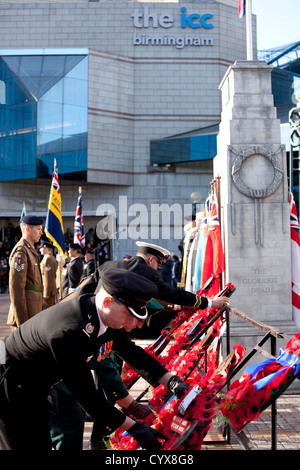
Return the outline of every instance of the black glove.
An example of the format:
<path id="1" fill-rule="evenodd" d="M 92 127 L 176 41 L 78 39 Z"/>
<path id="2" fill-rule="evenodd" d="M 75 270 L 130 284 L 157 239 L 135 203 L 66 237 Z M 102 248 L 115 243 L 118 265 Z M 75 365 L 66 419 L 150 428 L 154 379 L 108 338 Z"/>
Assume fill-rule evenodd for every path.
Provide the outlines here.
<path id="1" fill-rule="evenodd" d="M 168 437 L 156 430 L 152 428 L 147 426 L 140 422 L 136 422 L 127 432 L 132 435 L 132 436 L 138 443 L 143 449 L 156 451 L 162 449 L 163 445 L 157 439 L 163 439 L 167 441 Z"/>
<path id="2" fill-rule="evenodd" d="M 122 408 L 122 412 L 127 416 L 129 416 L 133 418 L 140 419 L 144 420 L 148 415 L 152 413 L 152 410 L 146 405 L 144 405 L 139 403 L 135 400 L 133 400 L 131 404 L 126 408 Z"/>
<path id="3" fill-rule="evenodd" d="M 181 378 L 175 375 L 169 380 L 168 385 L 168 386 L 172 393 L 178 397 L 179 398 L 181 398 L 189 388 L 187 384 L 184 383 Z"/>

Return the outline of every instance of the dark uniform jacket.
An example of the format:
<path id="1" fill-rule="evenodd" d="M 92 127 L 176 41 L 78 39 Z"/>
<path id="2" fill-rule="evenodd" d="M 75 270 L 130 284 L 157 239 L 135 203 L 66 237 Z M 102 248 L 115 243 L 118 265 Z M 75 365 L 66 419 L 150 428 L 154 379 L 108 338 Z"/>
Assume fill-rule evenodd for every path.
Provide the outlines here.
<path id="1" fill-rule="evenodd" d="M 10 268 L 9 277 L 10 306 L 7 323 L 12 326 L 17 327 L 38 313 L 42 311 L 42 300 L 43 296 L 42 277 L 40 269 L 40 261 L 38 253 L 30 243 L 22 237 L 15 246 L 10 256 L 9 263 Z"/>
<path id="2" fill-rule="evenodd" d="M 104 334 L 98 337 L 100 324 L 98 315 L 95 305 L 95 296 L 90 294 L 84 294 L 75 298 L 58 304 L 42 312 L 19 327 L 6 340 L 6 347 L 8 355 L 7 365 L 8 369 L 7 374 L 2 386 L 2 390 L 9 390 L 8 402 L 12 406 L 8 409 L 14 409 L 14 400 L 21 400 L 15 393 L 19 386 L 26 392 L 27 400 L 24 405 L 27 409 L 34 408 L 41 397 L 46 398 L 50 387 L 62 379 L 64 383 L 81 406 L 93 419 L 99 423 L 104 435 L 110 433 L 123 423 L 125 416 L 104 398 L 103 392 L 96 389 L 92 374 L 87 360 L 96 353 L 101 345 L 112 340 L 114 351 L 152 385 L 157 385 L 157 380 L 163 376 L 167 371 L 159 362 L 130 340 L 124 329 L 116 330 L 108 328 Z M 5 412 L 6 406 L 3 402 L 0 411 L 0 433 L 1 431 L 1 417 Z"/>
<path id="3" fill-rule="evenodd" d="M 62 289 L 73 289 L 77 288 L 80 282 L 83 272 L 83 267 L 84 263 L 82 258 L 80 257 L 76 257 L 70 261 L 66 269 L 66 273 L 62 275 Z"/>

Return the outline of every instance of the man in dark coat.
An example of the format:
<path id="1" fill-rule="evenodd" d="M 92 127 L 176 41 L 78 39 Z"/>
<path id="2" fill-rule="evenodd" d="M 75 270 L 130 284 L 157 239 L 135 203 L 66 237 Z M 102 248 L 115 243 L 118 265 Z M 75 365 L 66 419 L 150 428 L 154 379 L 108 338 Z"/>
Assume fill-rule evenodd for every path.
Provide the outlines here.
<path id="1" fill-rule="evenodd" d="M 80 245 L 75 243 L 72 243 L 69 248 L 68 252 L 70 259 L 68 265 L 64 268 L 62 276 L 62 282 L 63 298 L 68 294 L 73 292 L 78 286 L 81 280 L 83 272 L 84 262 L 82 256 L 81 257 L 82 251 Z"/>
<path id="2" fill-rule="evenodd" d="M 158 440 L 165 438 L 162 434 L 126 416 L 105 399 L 102 391 L 96 389 L 88 361 L 103 344 L 113 341 L 113 349 L 129 364 L 152 385 L 162 384 L 167 386 L 178 396 L 182 396 L 188 387 L 176 376 L 171 375 L 159 362 L 129 339 L 127 332 L 137 327 L 147 318 L 146 303 L 157 294 L 157 287 L 152 282 L 137 274 L 118 269 L 113 269 L 102 274 L 100 287 L 97 294 L 83 294 L 45 310 L 23 324 L 0 344 L 0 449 L 50 451 L 51 445 L 48 423 L 47 396 L 52 385 L 62 380 L 83 409 L 98 423 L 104 435 L 112 432 L 119 427 L 129 432 L 144 449 L 158 450 L 161 446 Z"/>
<path id="3" fill-rule="evenodd" d="M 222 308 L 225 302 L 229 302 L 228 297 L 221 297 L 214 299 L 209 299 L 198 295 L 180 288 L 171 286 L 164 282 L 158 270 L 166 256 L 170 255 L 169 251 L 160 246 L 143 242 L 136 242 L 138 249 L 136 256 L 132 256 L 129 260 L 117 261 L 110 261 L 99 267 L 91 281 L 97 285 L 102 273 L 106 270 L 117 268 L 125 269 L 136 273 L 150 280 L 156 284 L 158 290 L 156 298 L 159 302 L 164 302 L 169 305 L 175 307 L 183 306 L 192 307 L 195 309 L 218 308 Z M 95 288 L 97 293 L 98 287 Z"/>

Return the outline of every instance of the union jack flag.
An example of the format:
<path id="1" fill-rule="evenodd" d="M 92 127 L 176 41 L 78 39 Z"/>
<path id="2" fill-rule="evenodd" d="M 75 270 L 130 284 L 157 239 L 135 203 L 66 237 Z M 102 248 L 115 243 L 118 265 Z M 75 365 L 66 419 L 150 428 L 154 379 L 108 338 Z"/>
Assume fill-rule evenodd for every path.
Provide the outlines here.
<path id="1" fill-rule="evenodd" d="M 73 242 L 78 244 L 83 248 L 85 247 L 85 243 L 84 224 L 83 219 L 82 202 L 82 198 L 81 187 L 79 190 L 79 195 L 76 209 L 74 227 L 74 238 Z"/>
<path id="2" fill-rule="evenodd" d="M 290 221 L 291 243 L 291 253 L 292 273 L 291 277 L 292 283 L 292 307 L 293 319 L 296 324 L 300 329 L 300 244 L 299 225 L 296 206 L 292 192 L 289 196 L 290 216 Z"/>
<path id="3" fill-rule="evenodd" d="M 238 5 L 238 16 L 240 20 L 246 13 L 246 0 L 239 0 Z"/>

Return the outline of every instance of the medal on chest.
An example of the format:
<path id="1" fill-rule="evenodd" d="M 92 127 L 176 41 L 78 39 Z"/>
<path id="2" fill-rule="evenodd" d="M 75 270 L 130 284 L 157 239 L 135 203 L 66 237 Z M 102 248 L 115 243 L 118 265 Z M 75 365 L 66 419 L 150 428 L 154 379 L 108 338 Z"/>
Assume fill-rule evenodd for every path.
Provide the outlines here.
<path id="1" fill-rule="evenodd" d="M 104 344 L 100 346 L 98 353 L 97 361 L 99 362 L 100 361 L 103 359 L 107 358 L 110 356 L 112 347 L 113 341 L 109 341 L 111 342 L 104 343 Z"/>

